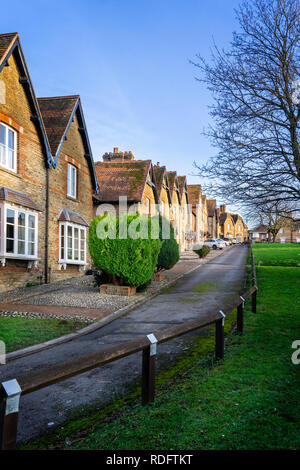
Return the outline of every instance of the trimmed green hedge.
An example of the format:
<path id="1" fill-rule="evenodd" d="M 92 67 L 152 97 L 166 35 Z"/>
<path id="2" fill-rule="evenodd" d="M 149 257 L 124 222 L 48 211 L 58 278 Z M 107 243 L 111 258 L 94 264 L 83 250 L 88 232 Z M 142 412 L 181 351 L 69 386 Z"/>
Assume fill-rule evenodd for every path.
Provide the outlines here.
<path id="1" fill-rule="evenodd" d="M 210 251 L 211 251 L 209 246 L 203 245 L 202 248 L 193 250 L 194 252 L 198 254 L 199 258 L 203 258 L 207 256 Z"/>
<path id="2" fill-rule="evenodd" d="M 164 217 L 160 215 L 158 220 L 159 222 L 159 237 L 162 243 L 158 258 L 157 269 L 158 271 L 164 269 L 169 270 L 178 262 L 179 258 L 179 246 L 175 239 L 174 233 L 174 229 L 171 223 Z M 169 232 L 169 238 L 163 238 L 163 228 Z"/>
<path id="3" fill-rule="evenodd" d="M 108 214 L 94 219 L 90 225 L 89 236 L 88 240 L 90 253 L 94 266 L 110 276 L 113 283 L 119 285 L 125 285 L 138 287 L 143 285 L 150 280 L 155 270 L 161 245 L 160 239 L 151 239 L 151 228 L 150 219 L 136 215 L 130 216 L 126 215 L 119 218 L 115 218 Z M 133 233 L 134 239 L 129 236 L 125 237 L 125 232 Z M 105 237 L 104 232 L 104 227 L 106 233 L 111 235 Z"/>

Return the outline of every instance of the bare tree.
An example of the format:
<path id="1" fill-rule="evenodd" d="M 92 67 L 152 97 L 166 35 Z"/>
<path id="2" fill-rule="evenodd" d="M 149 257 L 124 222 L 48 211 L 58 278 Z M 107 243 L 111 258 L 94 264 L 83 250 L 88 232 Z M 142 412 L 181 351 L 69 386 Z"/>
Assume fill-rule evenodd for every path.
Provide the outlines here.
<path id="1" fill-rule="evenodd" d="M 214 101 L 210 111 L 214 124 L 204 133 L 211 138 L 212 144 L 218 148 L 218 154 L 210 158 L 207 164 L 201 165 L 195 163 L 200 175 L 207 178 L 209 182 L 204 189 L 215 197 L 221 197 L 228 203 L 238 204 L 246 208 L 254 205 L 258 208 L 267 202 L 272 205 L 277 202 L 292 204 L 295 211 L 300 210 L 300 150 L 299 146 L 300 90 L 299 69 L 300 65 L 299 42 L 300 24 L 299 20 L 300 10 L 299 0 L 251 0 L 241 4 L 237 12 L 241 32 L 233 34 L 230 51 L 220 50 L 217 46 L 213 46 L 212 61 L 208 62 L 198 55 L 198 62 L 192 62 L 202 71 L 198 80 L 205 83 L 212 93 Z"/>
<path id="2" fill-rule="evenodd" d="M 292 229 L 294 223 L 291 212 L 289 212 L 289 207 L 281 202 L 274 203 L 270 204 L 266 201 L 264 206 L 261 205 L 259 209 L 260 211 L 256 218 L 259 219 L 260 223 L 266 227 L 268 231 L 269 235 L 272 235 L 271 241 L 275 242 L 276 237 L 278 234 L 281 228 L 288 228 Z"/>

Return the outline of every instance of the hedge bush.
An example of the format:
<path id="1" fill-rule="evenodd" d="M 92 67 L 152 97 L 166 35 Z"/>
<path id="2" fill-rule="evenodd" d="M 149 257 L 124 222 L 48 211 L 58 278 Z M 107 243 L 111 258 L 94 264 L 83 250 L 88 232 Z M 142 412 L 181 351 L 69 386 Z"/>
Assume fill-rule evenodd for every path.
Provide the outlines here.
<path id="1" fill-rule="evenodd" d="M 161 244 L 160 239 L 151 239 L 151 228 L 150 219 L 136 215 L 125 215 L 120 218 L 115 218 L 108 214 L 94 219 L 90 225 L 89 236 L 88 240 L 90 253 L 94 266 L 105 274 L 110 276 L 114 284 L 121 285 L 125 285 L 138 287 L 145 284 L 151 279 L 156 267 Z M 143 238 L 137 233 L 135 240 L 129 237 L 123 238 L 122 231 L 124 228 L 130 231 L 134 224 L 137 228 L 136 233 L 144 229 L 145 238 Z M 109 236 L 101 238 L 97 235 L 97 225 L 99 234 L 99 226 L 105 226 L 107 232 L 116 237 Z"/>
<path id="2" fill-rule="evenodd" d="M 160 215 L 160 216 L 153 218 L 159 222 L 159 237 L 162 243 L 158 258 L 157 271 L 164 269 L 169 270 L 178 262 L 179 258 L 179 246 L 175 238 L 174 233 L 174 229 L 171 223 L 164 217 Z M 163 239 L 163 229 L 164 225 L 169 230 L 170 238 L 166 239 Z"/>
<path id="3" fill-rule="evenodd" d="M 203 245 L 202 248 L 198 249 L 194 249 L 193 251 L 198 254 L 199 258 L 203 258 L 207 256 L 210 251 L 211 251 L 209 246 Z"/>

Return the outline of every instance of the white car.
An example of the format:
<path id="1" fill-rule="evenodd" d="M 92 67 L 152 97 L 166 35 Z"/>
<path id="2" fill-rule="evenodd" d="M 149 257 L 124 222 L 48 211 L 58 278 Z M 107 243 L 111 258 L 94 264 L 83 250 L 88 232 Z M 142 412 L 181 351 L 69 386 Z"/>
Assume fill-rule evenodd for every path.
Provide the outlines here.
<path id="1" fill-rule="evenodd" d="M 204 242 L 204 245 L 208 246 L 212 249 L 222 249 L 226 247 L 224 240 L 214 239 L 209 239 Z"/>
<path id="2" fill-rule="evenodd" d="M 218 239 L 218 241 L 224 242 L 225 246 L 229 246 L 230 244 L 231 243 L 227 240 L 222 239 Z"/>

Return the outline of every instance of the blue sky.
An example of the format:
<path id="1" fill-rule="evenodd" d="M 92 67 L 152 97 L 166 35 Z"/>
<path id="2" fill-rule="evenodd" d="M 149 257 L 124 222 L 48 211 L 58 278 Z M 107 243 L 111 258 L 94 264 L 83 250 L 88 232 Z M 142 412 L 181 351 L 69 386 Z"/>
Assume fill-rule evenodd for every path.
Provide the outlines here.
<path id="1" fill-rule="evenodd" d="M 148 158 L 182 174 L 186 174 L 190 183 L 202 182 L 198 177 L 192 176 L 194 160 L 203 162 L 216 152 L 201 132 L 209 122 L 208 107 L 212 98 L 203 85 L 195 80 L 198 70 L 189 63 L 189 59 L 194 60 L 197 53 L 209 58 L 213 38 L 220 47 L 229 47 L 233 32 L 237 27 L 234 10 L 238 6 L 239 0 L 216 0 L 212 2 L 199 0 L 67 0 L 56 1 L 14 0 L 13 5 L 8 2 L 1 6 L 0 32 L 11 32 L 18 31 L 37 96 L 54 96 L 80 93 L 95 161 L 99 160 L 104 153 L 117 146 L 121 150 L 131 150 L 137 159 Z"/>

